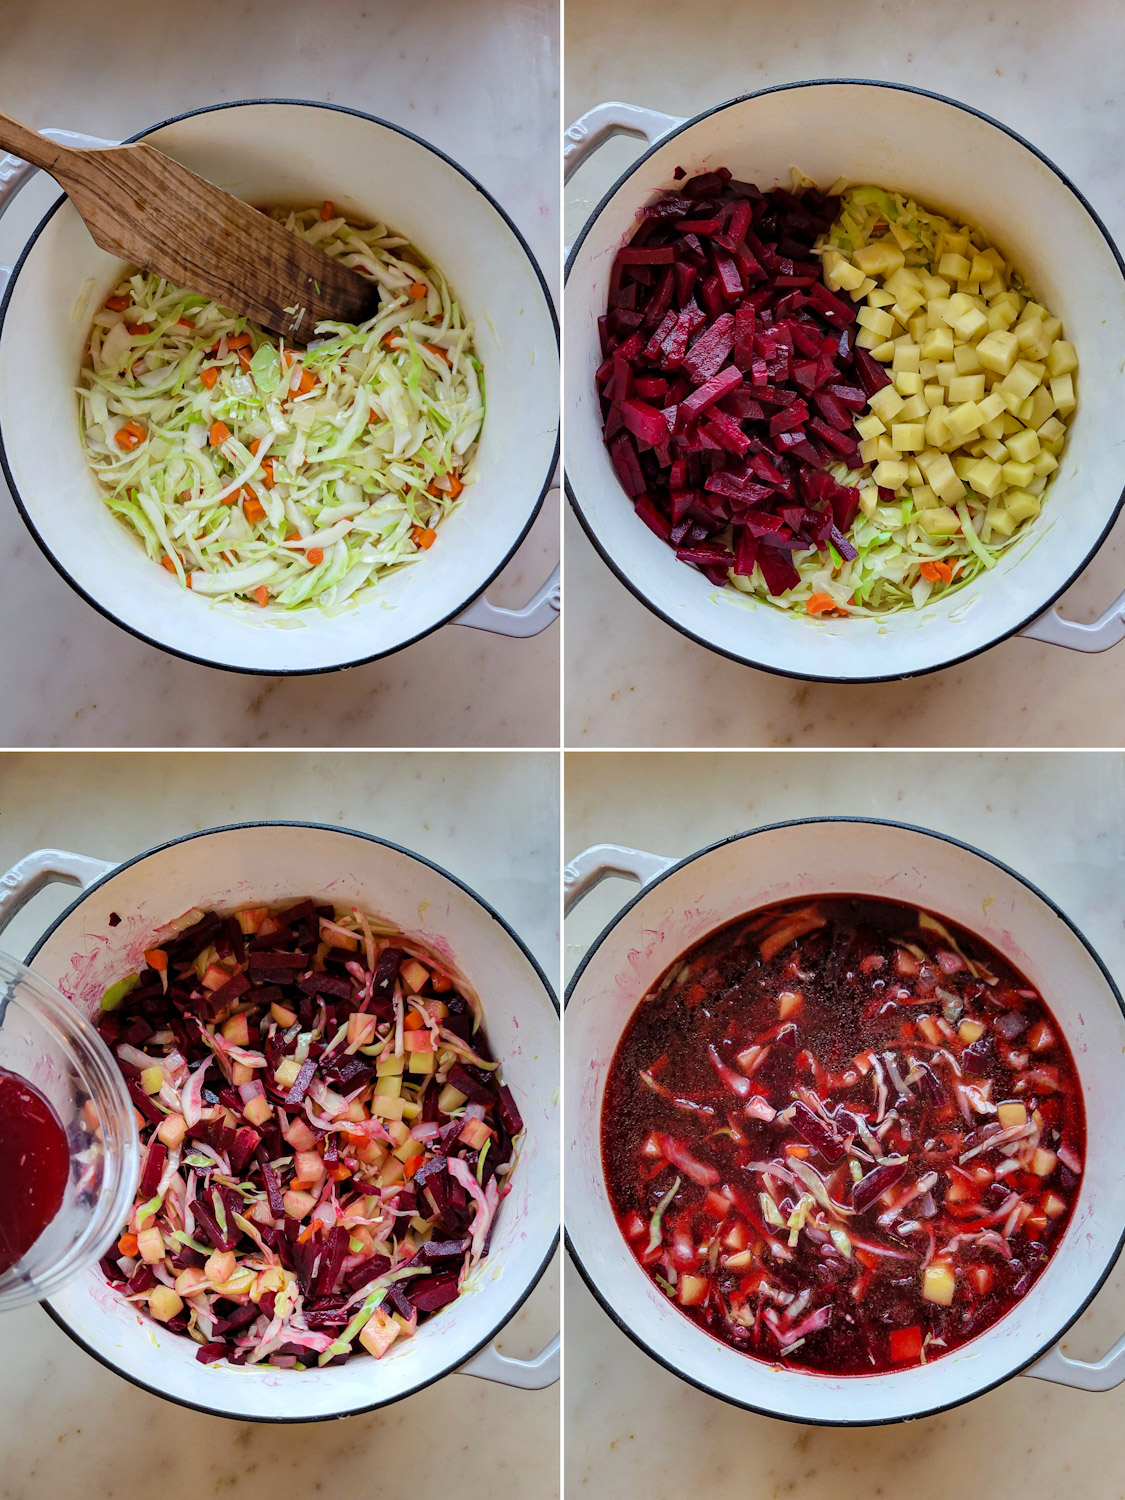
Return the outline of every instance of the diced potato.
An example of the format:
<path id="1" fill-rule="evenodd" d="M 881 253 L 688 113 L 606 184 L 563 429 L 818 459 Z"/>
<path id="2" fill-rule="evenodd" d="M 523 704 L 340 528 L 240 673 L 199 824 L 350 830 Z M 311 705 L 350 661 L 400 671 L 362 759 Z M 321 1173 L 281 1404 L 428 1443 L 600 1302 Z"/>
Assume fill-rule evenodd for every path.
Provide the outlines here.
<path id="1" fill-rule="evenodd" d="M 952 440 L 962 443 L 981 426 L 983 418 L 975 401 L 971 400 L 956 404 L 952 404 L 948 416 L 944 419 Z"/>
<path id="2" fill-rule="evenodd" d="M 960 530 L 960 522 L 955 512 L 946 505 L 939 506 L 922 511 L 918 519 L 923 529 L 930 537 L 939 537 L 955 535 Z"/>
<path id="3" fill-rule="evenodd" d="M 956 280 L 970 280 L 971 262 L 963 255 L 950 252 L 941 256 L 938 263 L 938 271 L 941 276 Z"/>
<path id="4" fill-rule="evenodd" d="M 959 317 L 954 325 L 954 329 L 957 335 L 963 339 L 971 341 L 979 338 L 989 330 L 987 315 L 978 307 L 973 306 Z"/>
<path id="5" fill-rule="evenodd" d="M 893 462 L 897 460 L 899 456 L 892 443 L 889 434 L 880 436 L 875 440 L 876 450 L 876 462 L 888 461 Z"/>
<path id="6" fill-rule="evenodd" d="M 891 422 L 901 410 L 904 404 L 903 399 L 891 386 L 883 388 L 870 398 L 869 408 L 885 425 Z"/>
<path id="7" fill-rule="evenodd" d="M 371 1316 L 360 1331 L 359 1340 L 366 1350 L 376 1358 L 380 1358 L 394 1342 L 400 1331 L 399 1326 L 392 1315 L 381 1307 L 376 1307 Z"/>
<path id="8" fill-rule="evenodd" d="M 1010 458 L 1002 467 L 1003 478 L 1005 485 L 1018 489 L 1022 489 L 1031 481 L 1034 476 L 1033 466 L 1029 463 L 1023 463 Z"/>
<path id="9" fill-rule="evenodd" d="M 920 362 L 920 350 L 918 345 L 911 342 L 896 345 L 892 363 L 893 370 L 918 373 Z"/>
<path id="10" fill-rule="evenodd" d="M 1004 503 L 1007 513 L 1019 524 L 1038 515 L 1040 510 L 1040 503 L 1038 495 L 1031 493 L 1025 489 L 1008 490 L 1004 497 Z"/>
<path id="11" fill-rule="evenodd" d="M 1008 537 L 1015 532 L 1017 525 L 1016 519 L 1008 513 L 1001 498 L 997 498 L 990 505 L 986 514 L 986 524 L 990 531 Z"/>
<path id="12" fill-rule="evenodd" d="M 396 1074 L 376 1077 L 375 1097 L 397 1098 L 401 1095 L 402 1083 L 402 1069 Z"/>
<path id="13" fill-rule="evenodd" d="M 867 305 L 874 308 L 888 308 L 893 306 L 895 302 L 895 296 L 883 288 L 877 286 L 867 294 Z"/>
<path id="14" fill-rule="evenodd" d="M 283 1194 L 283 1205 L 286 1216 L 298 1221 L 302 1220 L 311 1213 L 317 1202 L 317 1196 L 309 1192 L 290 1189 Z"/>
<path id="15" fill-rule="evenodd" d="M 274 1076 L 279 1088 L 289 1089 L 295 1082 L 300 1070 L 301 1065 L 294 1057 L 285 1057 L 278 1065 L 274 1072 Z"/>
<path id="16" fill-rule="evenodd" d="M 1066 434 L 1066 429 L 1062 422 L 1056 417 L 1052 417 L 1040 427 L 1038 433 L 1041 444 L 1046 445 L 1063 442 Z"/>
<path id="17" fill-rule="evenodd" d="M 677 1290 L 678 1300 L 682 1306 L 698 1306 L 704 1302 L 707 1292 L 707 1283 L 705 1279 L 689 1274 L 680 1274 Z"/>
<path id="18" fill-rule="evenodd" d="M 911 496 L 915 509 L 919 511 L 937 507 L 941 503 L 929 485 L 920 485 L 911 490 Z"/>
<path id="19" fill-rule="evenodd" d="M 1052 345 L 1047 357 L 1048 370 L 1051 376 L 1055 377 L 1073 373 L 1077 368 L 1078 364 L 1076 352 L 1073 344 L 1065 340 L 1057 339 Z"/>
<path id="20" fill-rule="evenodd" d="M 925 425 L 921 423 L 893 423 L 891 431 L 891 439 L 893 447 L 900 453 L 921 451 L 925 446 Z"/>
<path id="21" fill-rule="evenodd" d="M 988 437 L 986 441 L 980 444 L 984 455 L 1002 466 L 1008 459 L 1008 451 L 1004 443 L 994 438 Z"/>
<path id="22" fill-rule="evenodd" d="M 923 1271 L 922 1294 L 924 1299 L 947 1307 L 952 1303 L 956 1287 L 955 1275 L 953 1269 L 947 1262 L 933 1261 Z"/>
<path id="23" fill-rule="evenodd" d="M 892 337 L 884 341 L 875 343 L 870 350 L 872 357 L 882 363 L 887 364 L 891 363 L 896 345 Z"/>
<path id="24" fill-rule="evenodd" d="M 1064 414 L 1075 409 L 1076 403 L 1072 374 L 1068 373 L 1063 375 L 1053 377 L 1050 382 L 1051 393 L 1058 411 Z"/>
<path id="25" fill-rule="evenodd" d="M 921 347 L 921 357 L 930 360 L 945 361 L 953 358 L 955 345 L 953 330 L 944 324 L 931 330 L 923 341 Z"/>
<path id="26" fill-rule="evenodd" d="M 955 503 L 964 497 L 964 487 L 953 468 L 950 458 L 945 453 L 934 453 L 928 462 L 925 454 L 919 461 L 930 485 L 941 500 L 949 504 Z"/>
<path id="27" fill-rule="evenodd" d="M 896 371 L 893 375 L 893 383 L 895 388 L 905 399 L 923 392 L 923 379 L 920 373 L 907 371 Z"/>
<path id="28" fill-rule="evenodd" d="M 884 460 L 876 466 L 872 477 L 878 487 L 895 490 L 906 483 L 908 476 L 907 464 L 897 460 Z"/>
<path id="29" fill-rule="evenodd" d="M 977 355 L 983 367 L 1003 377 L 1008 375 L 1015 363 L 1018 351 L 1018 345 L 1015 335 L 1009 332 L 996 330 L 987 334 L 977 346 Z"/>
<path id="30" fill-rule="evenodd" d="M 964 1019 L 958 1027 L 958 1034 L 961 1040 L 968 1044 L 976 1042 L 984 1033 L 984 1027 L 981 1022 L 970 1019 Z"/>
<path id="31" fill-rule="evenodd" d="M 884 310 L 868 306 L 860 309 L 856 322 L 862 328 L 867 329 L 882 339 L 889 339 L 895 326 L 894 320 L 889 313 Z"/>
<path id="32" fill-rule="evenodd" d="M 969 402 L 983 402 L 985 395 L 985 380 L 983 374 L 973 374 L 971 375 L 960 375 L 951 381 L 948 390 L 948 400 L 951 405 Z"/>
<path id="33" fill-rule="evenodd" d="M 989 499 L 993 499 L 1002 487 L 1002 473 L 1000 464 L 987 457 L 982 457 L 975 462 L 965 477 L 971 488 L 977 493 Z"/>
<path id="34" fill-rule="evenodd" d="M 1062 1216 L 1066 1209 L 1066 1202 L 1055 1193 L 1046 1193 L 1042 1201 L 1043 1212 L 1051 1218 Z"/>
<path id="35" fill-rule="evenodd" d="M 886 277 L 901 269 L 905 264 L 905 254 L 892 239 L 883 238 L 872 242 L 856 250 L 853 255 L 853 263 L 867 276 L 879 276 Z"/>
<path id="36" fill-rule="evenodd" d="M 1052 453 L 1045 451 L 1036 456 L 1033 467 L 1036 478 L 1045 478 L 1058 467 L 1058 461 Z"/>
<path id="37" fill-rule="evenodd" d="M 998 389 L 1014 398 L 1017 403 L 1021 403 L 1029 397 L 1040 382 L 1041 376 L 1037 374 L 1033 363 L 1023 360 L 1018 360 L 1009 372 L 999 384 Z"/>
<path id="38" fill-rule="evenodd" d="M 402 1120 L 404 1111 L 404 1100 L 400 1097 L 381 1096 L 377 1094 L 373 1099 L 371 1105 L 372 1114 L 384 1120 Z"/>
<path id="39" fill-rule="evenodd" d="M 1029 1122 L 1026 1107 L 1021 1101 L 1007 1101 L 999 1104 L 997 1110 L 997 1121 L 1003 1129 L 1021 1128 Z"/>
<path id="40" fill-rule="evenodd" d="M 1008 437 L 1007 446 L 1011 457 L 1022 463 L 1029 463 L 1040 453 L 1040 443 L 1038 435 L 1033 429 L 1026 428 Z"/>
<path id="41" fill-rule="evenodd" d="M 1042 1177 L 1049 1176 L 1054 1170 L 1057 1163 L 1057 1157 L 1055 1153 L 1040 1146 L 1033 1154 L 1031 1162 L 1031 1170 L 1034 1174 Z"/>
<path id="42" fill-rule="evenodd" d="M 885 433 L 887 429 L 879 416 L 872 412 L 858 420 L 855 424 L 855 430 L 862 439 L 874 438 Z"/>
<path id="43" fill-rule="evenodd" d="M 960 375 L 975 375 L 982 373 L 982 366 L 977 354 L 977 347 L 970 343 L 959 343 L 955 345 L 953 361 Z"/>
<path id="44" fill-rule="evenodd" d="M 164 1083 L 164 1070 L 158 1063 L 141 1070 L 140 1081 L 141 1088 L 146 1095 L 152 1096 L 158 1094 Z"/>
<path id="45" fill-rule="evenodd" d="M 151 1316 L 158 1321 L 167 1322 L 181 1313 L 183 1309 L 183 1300 L 175 1289 L 159 1282 L 148 1294 L 148 1305 Z"/>
<path id="46" fill-rule="evenodd" d="M 996 272 L 996 268 L 990 258 L 985 254 L 973 249 L 969 279 L 981 283 L 992 279 Z"/>
<path id="47" fill-rule="evenodd" d="M 138 1252 L 144 1263 L 154 1265 L 162 1262 L 165 1254 L 165 1247 L 163 1237 L 159 1228 L 151 1227 L 141 1230 L 137 1235 Z"/>

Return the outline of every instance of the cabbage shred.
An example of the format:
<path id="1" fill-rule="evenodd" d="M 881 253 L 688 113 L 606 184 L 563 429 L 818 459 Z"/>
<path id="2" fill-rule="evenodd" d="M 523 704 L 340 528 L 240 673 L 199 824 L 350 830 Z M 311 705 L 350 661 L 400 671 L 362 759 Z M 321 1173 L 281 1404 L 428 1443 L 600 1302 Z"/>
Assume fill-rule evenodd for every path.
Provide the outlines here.
<path id="1" fill-rule="evenodd" d="M 366 229 L 310 209 L 273 215 L 288 228 L 377 281 L 382 295 L 378 314 L 362 326 L 323 322 L 308 350 L 292 349 L 249 321 L 155 275 L 134 271 L 122 279 L 94 320 L 78 389 L 82 442 L 108 507 L 140 537 L 150 558 L 173 572 L 180 584 L 216 600 L 267 602 L 291 611 L 313 603 L 331 613 L 396 570 L 420 560 L 468 484 L 485 410 L 483 371 L 474 351 L 473 332 L 443 275 L 402 238 L 380 223 Z"/>

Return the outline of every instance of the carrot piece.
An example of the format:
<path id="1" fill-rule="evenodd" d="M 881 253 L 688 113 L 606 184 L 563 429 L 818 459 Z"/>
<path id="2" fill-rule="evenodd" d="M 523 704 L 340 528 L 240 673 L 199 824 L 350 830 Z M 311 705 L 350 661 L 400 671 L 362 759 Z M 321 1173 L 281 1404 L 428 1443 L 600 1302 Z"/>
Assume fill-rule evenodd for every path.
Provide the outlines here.
<path id="1" fill-rule="evenodd" d="M 302 395 L 310 393 L 315 387 L 317 382 L 310 372 L 306 370 L 302 370 L 299 381 L 297 393 Z"/>
<path id="2" fill-rule="evenodd" d="M 382 345 L 389 350 L 393 350 L 396 346 L 395 341 L 398 335 L 386 334 L 381 341 Z"/>
<path id="3" fill-rule="evenodd" d="M 352 1176 L 351 1170 L 343 1164 L 341 1164 L 331 1169 L 328 1175 L 338 1182 L 348 1179 Z"/>
<path id="4" fill-rule="evenodd" d="M 252 439 L 248 445 L 249 450 L 252 456 L 257 456 L 260 445 L 260 439 Z"/>
<path id="5" fill-rule="evenodd" d="M 146 961 L 150 967 L 158 972 L 166 972 L 168 960 L 166 951 L 159 948 L 145 950 L 144 955 Z"/>
<path id="6" fill-rule="evenodd" d="M 223 421 L 217 420 L 211 424 L 209 437 L 211 446 L 218 447 L 232 435 Z"/>
<path id="7" fill-rule="evenodd" d="M 273 489 L 276 483 L 274 473 L 274 460 L 271 458 L 262 461 L 261 470 L 263 477 L 262 481 L 263 485 L 266 489 Z"/>
<path id="8" fill-rule="evenodd" d="M 826 613 L 846 613 L 828 593 L 816 593 L 811 596 L 806 604 L 807 613 L 814 616 Z"/>
<path id="9" fill-rule="evenodd" d="M 123 425 L 115 434 L 115 440 L 118 446 L 125 451 L 131 451 L 146 439 L 147 434 L 143 426 L 138 421 L 133 420 Z"/>
<path id="10" fill-rule="evenodd" d="M 438 346 L 428 344 L 424 346 L 434 356 L 443 359 L 447 365 L 451 365 L 451 360 L 446 350 Z"/>
<path id="11" fill-rule="evenodd" d="M 947 583 L 952 582 L 953 572 L 952 567 L 947 561 L 927 559 L 920 564 L 919 570 L 922 577 L 933 582 L 941 581 Z"/>
<path id="12" fill-rule="evenodd" d="M 138 1252 L 138 1243 L 136 1235 L 127 1232 L 120 1237 L 117 1247 L 123 1256 L 135 1256 Z"/>
<path id="13" fill-rule="evenodd" d="M 463 483 L 456 475 L 451 473 L 447 476 L 449 485 L 449 493 L 454 500 L 460 494 L 464 487 Z"/>
<path id="14" fill-rule="evenodd" d="M 132 305 L 132 301 L 131 297 L 123 295 L 116 295 L 111 297 L 107 300 L 105 305 L 107 309 L 115 311 L 125 311 Z"/>
<path id="15" fill-rule="evenodd" d="M 335 204 L 330 200 L 325 200 L 322 204 L 320 211 L 320 220 L 327 222 L 337 217 Z"/>
<path id="16" fill-rule="evenodd" d="M 300 539 L 300 533 L 295 529 L 287 533 L 285 538 L 286 542 L 294 541 Z"/>
<path id="17" fill-rule="evenodd" d="M 314 1186 L 313 1181 L 294 1178 L 289 1185 L 290 1189 L 296 1191 L 306 1191 Z"/>
<path id="18" fill-rule="evenodd" d="M 268 604 L 269 596 L 267 588 L 263 585 L 259 585 L 254 591 L 254 595 L 258 604 L 263 608 Z"/>
<path id="19" fill-rule="evenodd" d="M 788 1143 L 785 1147 L 785 1154 L 789 1156 L 803 1159 L 809 1155 L 809 1146 L 792 1143 Z"/>
<path id="20" fill-rule="evenodd" d="M 428 288 L 423 282 L 415 282 L 411 284 L 409 291 L 410 297 L 414 300 L 422 300 L 427 296 Z"/>
<path id="21" fill-rule="evenodd" d="M 436 539 L 436 530 L 414 526 L 411 532 L 411 536 L 416 545 L 424 550 L 429 549 Z"/>
<path id="22" fill-rule="evenodd" d="M 418 1169 L 422 1162 L 424 1153 L 419 1152 L 409 1158 L 403 1163 L 404 1179 L 409 1181 Z"/>
<path id="23" fill-rule="evenodd" d="M 194 330 L 196 325 L 193 321 L 185 318 L 179 318 L 175 326 L 190 331 Z"/>
<path id="24" fill-rule="evenodd" d="M 149 334 L 152 331 L 150 325 L 143 323 L 127 323 L 126 326 L 129 333 L 134 336 L 141 336 Z"/>
<path id="25" fill-rule="evenodd" d="M 426 1023 L 421 1015 L 415 1011 L 410 1011 L 404 1018 L 404 1030 L 416 1030 L 424 1028 Z"/>
<path id="26" fill-rule="evenodd" d="M 227 338 L 227 347 L 229 352 L 236 352 L 243 349 L 249 348 L 251 344 L 251 339 L 248 334 L 244 333 Z"/>
<path id="27" fill-rule="evenodd" d="M 244 498 L 242 507 L 246 518 L 252 524 L 264 518 L 266 514 L 265 508 L 257 498 L 251 494 L 249 498 Z"/>
<path id="28" fill-rule="evenodd" d="M 169 572 L 174 574 L 177 572 L 175 563 L 170 556 L 166 555 L 161 560 L 161 565 Z"/>
<path id="29" fill-rule="evenodd" d="M 315 1230 L 315 1226 L 310 1224 L 303 1229 L 297 1236 L 297 1242 L 301 1244 L 307 1243 L 311 1238 Z M 299 1186 L 295 1183 L 291 1185 L 296 1188 Z"/>
<path id="30" fill-rule="evenodd" d="M 204 386 L 208 389 L 213 389 L 219 378 L 220 371 L 217 367 L 212 366 L 207 368 L 202 369 L 200 378 Z"/>
<path id="31" fill-rule="evenodd" d="M 315 547 L 309 548 L 306 555 L 308 563 L 313 566 L 317 566 L 323 562 L 324 558 L 323 548 Z"/>
<path id="32" fill-rule="evenodd" d="M 436 994 L 445 993 L 453 988 L 453 981 L 446 975 L 435 972 L 431 976 L 431 987 Z"/>
<path id="33" fill-rule="evenodd" d="M 247 350 L 245 348 L 238 350 L 238 356 L 241 367 L 244 372 L 249 372 L 251 365 L 251 358 Z"/>

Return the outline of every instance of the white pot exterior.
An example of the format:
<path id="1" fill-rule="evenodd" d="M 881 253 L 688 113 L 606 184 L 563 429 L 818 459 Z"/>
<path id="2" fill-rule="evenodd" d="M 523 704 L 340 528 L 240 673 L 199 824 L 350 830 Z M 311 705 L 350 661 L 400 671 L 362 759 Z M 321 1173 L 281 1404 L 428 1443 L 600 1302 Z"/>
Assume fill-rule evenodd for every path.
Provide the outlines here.
<path id="1" fill-rule="evenodd" d="M 268 674 L 313 672 L 348 665 L 390 653 L 430 632 L 462 610 L 506 563 L 533 520 L 554 469 L 558 430 L 558 337 L 548 293 L 529 252 L 515 228 L 480 186 L 433 148 L 387 123 L 333 106 L 288 102 L 248 102 L 198 112 L 157 127 L 140 137 L 227 190 L 255 204 L 316 204 L 331 198 L 345 215 L 384 222 L 405 235 L 443 270 L 476 328 L 476 348 L 485 368 L 487 411 L 477 461 L 478 482 L 441 528 L 441 544 L 420 562 L 380 584 L 357 608 L 331 620 L 312 610 L 271 620 L 272 613 L 198 599 L 150 561 L 137 539 L 105 507 L 80 447 L 75 390 L 89 323 L 126 265 L 97 247 L 69 201 L 48 213 L 12 278 L 0 333 L 0 450 L 10 487 L 40 545 L 70 583 L 109 617 L 163 649 L 212 665 Z"/>
<path id="2" fill-rule="evenodd" d="M 1125 1163 L 1120 1150 L 1125 1072 L 1125 1011 L 1112 983 L 1081 936 L 1046 899 L 1015 874 L 962 844 L 903 825 L 851 820 L 817 820 L 758 830 L 692 856 L 648 888 L 602 934 L 573 982 L 566 1013 L 565 1215 L 568 1238 L 583 1274 L 609 1313 L 630 1336 L 674 1373 L 723 1399 L 773 1415 L 812 1423 L 867 1424 L 920 1416 L 969 1399 L 1010 1376 L 1044 1353 L 1081 1311 L 1113 1264 L 1125 1229 Z M 866 1377 L 832 1377 L 782 1369 L 735 1351 L 697 1326 L 661 1293 L 635 1259 L 613 1216 L 602 1170 L 600 1128 L 605 1078 L 620 1037 L 641 996 L 678 955 L 727 921 L 769 903 L 829 893 L 866 894 L 917 905 L 962 924 L 994 945 L 1039 988 L 1066 1035 L 1080 1073 L 1088 1128 L 1086 1165 L 1074 1216 L 1048 1265 L 1025 1297 L 984 1335 L 921 1368 Z"/>
<path id="3" fill-rule="evenodd" d="M 45 1304 L 65 1330 L 110 1368 L 162 1396 L 218 1414 L 254 1420 L 313 1420 L 345 1415 L 396 1401 L 463 1365 L 515 1312 L 536 1282 L 553 1250 L 558 1231 L 559 1155 L 557 1113 L 558 1019 L 548 984 L 526 951 L 490 908 L 444 872 L 406 851 L 343 829 L 287 824 L 254 824 L 205 832 L 159 848 L 111 872 L 77 901 L 28 956 L 31 967 L 93 1015 L 106 985 L 138 965 L 154 931 L 189 908 L 277 902 L 306 895 L 358 905 L 399 925 L 453 960 L 481 996 L 489 1039 L 527 1127 L 477 1289 L 452 1303 L 378 1361 L 358 1356 L 345 1365 L 303 1372 L 197 1363 L 195 1344 L 160 1327 L 116 1295 L 96 1266 Z M 115 928 L 107 922 L 113 911 L 123 919 Z"/>
<path id="4" fill-rule="evenodd" d="M 1125 490 L 1125 453 L 1116 439 L 1125 392 L 1121 355 L 1125 339 L 1125 267 L 1093 211 L 1055 167 L 1006 129 L 960 104 L 893 84 L 830 81 L 781 86 L 721 106 L 664 136 L 610 191 L 583 231 L 568 265 L 565 300 L 568 488 L 578 514 L 606 562 L 643 602 L 697 642 L 744 662 L 781 673 L 831 680 L 874 680 L 927 672 L 974 654 L 1019 629 L 1041 613 L 1081 571 L 1111 526 Z M 691 172 L 724 166 L 763 189 L 789 184 L 792 165 L 826 187 L 839 177 L 899 190 L 984 229 L 1063 324 L 1078 351 L 1080 396 L 1066 449 L 1042 515 L 991 572 L 944 600 L 879 620 L 858 618 L 816 623 L 763 604 L 732 602 L 656 537 L 633 512 L 603 444 L 594 373 L 601 360 L 596 319 L 605 312 L 608 280 L 616 250 L 634 230 L 636 212 L 672 185 L 677 165 Z"/>

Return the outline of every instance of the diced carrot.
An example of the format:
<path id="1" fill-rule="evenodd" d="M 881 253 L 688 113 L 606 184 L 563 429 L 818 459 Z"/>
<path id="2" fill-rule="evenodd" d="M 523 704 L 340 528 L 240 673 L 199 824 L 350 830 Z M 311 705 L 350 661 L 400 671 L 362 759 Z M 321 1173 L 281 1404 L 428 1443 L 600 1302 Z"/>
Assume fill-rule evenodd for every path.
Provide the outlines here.
<path id="1" fill-rule="evenodd" d="M 237 335 L 228 337 L 227 342 L 228 351 L 235 352 L 244 349 L 249 348 L 252 342 L 249 334 L 242 333 Z"/>
<path id="2" fill-rule="evenodd" d="M 302 1229 L 297 1238 L 297 1242 L 301 1244 L 307 1243 L 311 1238 L 315 1230 L 315 1226 L 311 1224 Z M 296 1187 L 297 1183 L 292 1185 Z"/>
<path id="3" fill-rule="evenodd" d="M 944 560 L 932 559 L 927 559 L 920 564 L 919 570 L 922 577 L 933 582 L 941 581 L 947 583 L 952 580 L 953 572 L 952 566 Z"/>
<path id="4" fill-rule="evenodd" d="M 408 1181 L 411 1179 L 422 1163 L 424 1157 L 424 1153 L 420 1152 L 408 1158 L 403 1164 L 404 1178 Z"/>
<path id="5" fill-rule="evenodd" d="M 188 319 L 180 317 L 175 326 L 190 331 L 194 330 L 195 326 L 195 323 Z"/>
<path id="6" fill-rule="evenodd" d="M 149 966 L 158 972 L 166 972 L 168 960 L 166 950 L 156 948 L 149 950 L 145 950 L 144 957 Z"/>
<path id="7" fill-rule="evenodd" d="M 161 559 L 161 565 L 168 571 L 174 574 L 176 571 L 176 566 L 173 560 L 170 556 L 166 555 Z"/>
<path id="8" fill-rule="evenodd" d="M 815 616 L 826 613 L 846 613 L 846 610 L 842 609 L 831 596 L 826 593 L 814 593 L 806 603 L 806 610 L 808 614 Z"/>
<path id="9" fill-rule="evenodd" d="M 446 365 L 451 365 L 451 360 L 446 350 L 441 347 L 427 344 L 425 346 L 428 351 L 435 356 L 445 361 Z"/>
<path id="10" fill-rule="evenodd" d="M 416 545 L 424 550 L 430 548 L 436 539 L 436 531 L 427 528 L 413 527 L 411 533 L 412 539 Z"/>
<path id="11" fill-rule="evenodd" d="M 291 350 L 284 350 L 282 353 L 282 362 L 287 368 L 291 367 L 297 361 L 297 354 Z"/>
<path id="12" fill-rule="evenodd" d="M 219 368 L 212 366 L 202 369 L 200 377 L 202 382 L 207 389 L 213 389 L 219 378 Z"/>
<path id="13" fill-rule="evenodd" d="M 410 297 L 414 300 L 422 300 L 427 296 L 428 288 L 423 282 L 415 282 L 411 284 L 409 291 Z"/>
<path id="14" fill-rule="evenodd" d="M 404 1018 L 404 1029 L 409 1030 L 415 1030 L 423 1028 L 426 1024 L 422 1016 L 416 1011 L 410 1011 Z"/>
<path id="15" fill-rule="evenodd" d="M 323 549 L 316 547 L 308 549 L 306 556 L 308 563 L 314 567 L 320 565 L 324 559 L 324 554 Z"/>
<path id="16" fill-rule="evenodd" d="M 251 367 L 251 358 L 247 349 L 239 349 L 238 356 L 241 368 L 244 372 L 248 372 Z"/>
<path id="17" fill-rule="evenodd" d="M 271 457 L 263 460 L 261 465 L 262 479 L 263 486 L 267 489 L 274 489 L 276 482 L 274 472 L 274 461 Z"/>
<path id="18" fill-rule="evenodd" d="M 306 370 L 302 370 L 297 389 L 297 394 L 304 395 L 313 391 L 316 386 L 317 382 L 310 372 Z"/>
<path id="19" fill-rule="evenodd" d="M 123 295 L 116 295 L 108 298 L 105 305 L 107 309 L 115 311 L 125 311 L 132 305 L 132 301 L 131 297 Z"/>
<path id="20" fill-rule="evenodd" d="M 809 1155 L 809 1147 L 805 1145 L 793 1143 L 788 1143 L 785 1147 L 785 1154 L 789 1156 L 803 1159 Z"/>
<path id="21" fill-rule="evenodd" d="M 141 424 L 134 420 L 127 423 L 115 433 L 115 440 L 118 446 L 126 451 L 131 451 L 147 438 L 147 433 Z"/>
<path id="22" fill-rule="evenodd" d="M 138 1240 L 135 1234 L 127 1232 L 120 1237 L 117 1247 L 123 1256 L 136 1256 L 138 1252 Z"/>
<path id="23" fill-rule="evenodd" d="M 431 986 L 435 994 L 445 993 L 453 988 L 453 982 L 449 977 L 434 971 L 431 975 Z"/>
<path id="24" fill-rule="evenodd" d="M 299 1179 L 295 1178 L 289 1183 L 289 1189 L 295 1191 L 307 1191 L 315 1185 L 312 1180 Z"/>
<path id="25" fill-rule="evenodd" d="M 398 336 L 393 334 L 386 334 L 381 341 L 383 346 L 388 349 L 395 349 L 395 342 Z"/>
<path id="26" fill-rule="evenodd" d="M 267 588 L 262 584 L 254 590 L 254 595 L 257 602 L 262 608 L 268 604 L 269 596 Z"/>
<path id="27" fill-rule="evenodd" d="M 322 204 L 320 211 L 320 220 L 327 222 L 337 217 L 335 204 L 330 200 L 325 200 Z"/>
<path id="28" fill-rule="evenodd" d="M 286 542 L 296 541 L 300 539 L 300 533 L 295 529 L 287 533 L 285 538 Z"/>
<path id="29" fill-rule="evenodd" d="M 342 1181 L 351 1177 L 351 1171 L 347 1166 L 340 1164 L 331 1170 L 328 1175 L 337 1181 Z"/>
<path id="30" fill-rule="evenodd" d="M 253 524 L 265 517 L 266 513 L 265 508 L 256 497 L 252 496 L 243 500 L 243 509 L 246 519 Z"/>
<path id="31" fill-rule="evenodd" d="M 373 405 L 370 412 L 369 419 L 369 424 L 374 424 L 384 420 L 383 415 L 379 408 Z"/>
<path id="32" fill-rule="evenodd" d="M 151 326 L 145 323 L 128 323 L 126 326 L 129 333 L 134 336 L 143 336 L 151 333 Z"/>
<path id="33" fill-rule="evenodd" d="M 218 447 L 232 435 L 223 421 L 217 420 L 211 424 L 209 437 L 211 447 Z"/>
<path id="34" fill-rule="evenodd" d="M 249 450 L 252 456 L 257 456 L 260 445 L 260 439 L 252 439 L 248 445 Z"/>
<path id="35" fill-rule="evenodd" d="M 447 476 L 449 485 L 449 493 L 455 500 L 464 488 L 463 484 L 457 475 L 451 473 Z"/>

